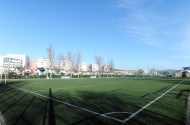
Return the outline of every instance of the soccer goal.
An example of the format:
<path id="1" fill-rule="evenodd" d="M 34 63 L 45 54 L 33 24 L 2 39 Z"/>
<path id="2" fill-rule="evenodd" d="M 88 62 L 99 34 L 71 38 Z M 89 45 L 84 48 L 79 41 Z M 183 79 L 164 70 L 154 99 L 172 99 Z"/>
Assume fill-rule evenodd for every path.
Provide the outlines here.
<path id="1" fill-rule="evenodd" d="M 2 83 L 2 74 L 0 69 L 0 83 Z"/>
<path id="2" fill-rule="evenodd" d="M 2 82 L 3 80 L 3 73 L 4 75 L 4 82 L 6 85 L 7 73 L 8 75 L 7 69 L 3 68 L 0 68 L 0 83 L 4 83 Z"/>
<path id="3" fill-rule="evenodd" d="M 5 69 L 1 68 L 0 69 L 0 83 L 2 83 L 2 78 L 3 70 Z"/>

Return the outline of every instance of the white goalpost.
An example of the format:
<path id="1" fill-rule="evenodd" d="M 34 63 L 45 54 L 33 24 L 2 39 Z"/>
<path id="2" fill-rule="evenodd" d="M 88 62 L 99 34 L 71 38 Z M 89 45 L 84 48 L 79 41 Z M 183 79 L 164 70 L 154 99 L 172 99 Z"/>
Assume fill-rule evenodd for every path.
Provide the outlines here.
<path id="1" fill-rule="evenodd" d="M 2 81 L 2 74 L 0 69 L 0 84 Z"/>
<path id="2" fill-rule="evenodd" d="M 5 72 L 5 85 L 6 83 L 6 76 L 7 74 Z"/>
<path id="3" fill-rule="evenodd" d="M 5 76 L 4 83 L 6 84 L 7 77 L 6 79 L 7 75 L 7 70 L 3 68 L 1 68 L 0 71 L 0 83 L 2 83 L 3 79 L 2 75 L 3 77 L 3 73 Z"/>

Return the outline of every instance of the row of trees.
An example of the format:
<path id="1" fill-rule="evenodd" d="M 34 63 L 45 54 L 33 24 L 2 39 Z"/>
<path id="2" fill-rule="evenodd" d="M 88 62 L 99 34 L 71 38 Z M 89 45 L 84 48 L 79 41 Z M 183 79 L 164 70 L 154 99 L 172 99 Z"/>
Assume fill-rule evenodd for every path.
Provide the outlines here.
<path id="1" fill-rule="evenodd" d="M 72 79 L 72 73 L 74 70 L 78 70 L 76 71 L 79 72 L 79 67 L 78 63 L 82 61 L 81 51 L 76 54 L 74 54 L 70 51 L 68 51 L 67 56 L 64 56 L 63 53 L 59 54 L 57 58 L 59 64 L 62 61 L 67 60 L 73 64 L 71 65 L 70 66 L 69 70 L 70 76 Z M 50 61 L 50 69 L 52 72 L 52 69 L 57 72 L 60 72 L 60 68 L 57 66 L 56 68 L 54 65 L 55 60 L 54 51 L 52 45 L 51 45 L 46 49 L 48 57 L 48 58 Z M 105 66 L 104 59 L 104 58 L 100 56 L 96 56 L 98 55 L 94 56 L 95 63 L 98 64 L 99 74 L 99 78 L 102 71 L 102 68 L 101 68 L 104 64 Z M 107 66 L 111 67 L 110 68 L 110 73 L 112 73 L 114 69 L 114 61 L 112 58 L 108 60 L 108 62 Z M 52 74 L 51 72 L 50 79 L 52 75 Z M 79 78 L 79 75 L 78 76 Z"/>
<path id="2" fill-rule="evenodd" d="M 134 72 L 138 74 L 143 74 L 144 72 L 144 70 L 143 69 L 139 69 Z M 149 70 L 148 73 L 155 74 L 156 74 L 157 71 L 156 70 L 152 68 L 152 69 Z"/>
<path id="3" fill-rule="evenodd" d="M 102 71 L 102 67 L 101 69 L 102 65 L 103 67 L 104 61 L 103 57 L 99 56 L 95 56 L 94 59 L 95 59 L 95 63 L 98 64 L 99 74 L 99 78 L 101 73 Z M 107 67 L 108 65 L 110 69 L 110 73 L 112 73 L 114 69 L 114 60 L 112 58 L 108 60 L 108 64 Z"/>

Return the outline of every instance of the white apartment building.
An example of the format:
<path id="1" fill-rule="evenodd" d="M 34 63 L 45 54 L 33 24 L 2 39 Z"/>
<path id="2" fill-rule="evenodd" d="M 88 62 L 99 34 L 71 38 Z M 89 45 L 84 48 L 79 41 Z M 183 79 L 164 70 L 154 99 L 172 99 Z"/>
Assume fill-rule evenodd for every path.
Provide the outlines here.
<path id="1" fill-rule="evenodd" d="M 69 71 L 72 67 L 72 62 L 68 60 L 62 60 L 64 61 L 60 61 L 60 67 L 61 71 Z"/>
<path id="2" fill-rule="evenodd" d="M 112 67 L 106 65 L 102 67 L 104 73 L 105 72 L 110 72 L 111 68 Z"/>
<path id="3" fill-rule="evenodd" d="M 17 67 L 27 67 L 25 68 L 29 67 L 30 63 L 30 59 L 27 55 L 13 54 L 8 54 L 5 56 L 0 56 L 0 68 L 4 68 L 9 70 L 12 71 Z"/>
<path id="4" fill-rule="evenodd" d="M 86 72 L 87 70 L 87 63 L 83 62 L 79 62 L 78 64 L 78 68 L 79 72 Z"/>
<path id="5" fill-rule="evenodd" d="M 99 67 L 98 64 L 91 64 L 90 67 L 90 71 L 93 72 L 98 72 L 99 71 Z"/>
<path id="6" fill-rule="evenodd" d="M 42 68 L 40 67 L 46 68 L 50 68 L 50 59 L 46 58 L 37 58 L 36 61 L 36 68 Z"/>

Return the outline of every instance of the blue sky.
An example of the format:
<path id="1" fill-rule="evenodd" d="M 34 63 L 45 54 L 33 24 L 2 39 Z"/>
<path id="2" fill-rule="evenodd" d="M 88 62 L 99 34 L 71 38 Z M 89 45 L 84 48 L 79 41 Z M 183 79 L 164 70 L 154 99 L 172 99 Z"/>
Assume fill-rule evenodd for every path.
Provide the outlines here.
<path id="1" fill-rule="evenodd" d="M 87 62 L 89 64 L 94 63 L 94 55 L 101 55 L 104 59 L 104 63 L 106 64 L 110 58 L 114 58 L 115 68 L 122 69 L 134 69 L 141 68 L 147 71 L 147 66 L 150 68 L 155 66 L 158 69 L 180 69 L 184 66 L 190 66 L 190 0 L 185 0 L 181 1 L 177 0 L 0 0 L 0 55 L 2 56 L 9 53 L 14 54 L 27 54 L 32 60 L 41 57 L 47 57 L 46 47 L 47 49 L 51 44 L 55 52 L 55 58 L 61 53 L 66 56 L 67 52 L 70 51 L 73 53 L 81 52 L 82 61 Z"/>

